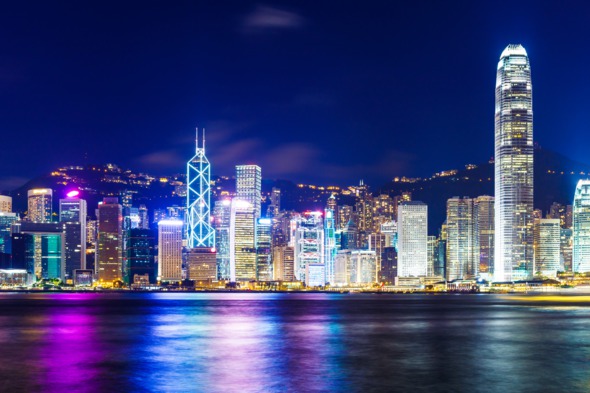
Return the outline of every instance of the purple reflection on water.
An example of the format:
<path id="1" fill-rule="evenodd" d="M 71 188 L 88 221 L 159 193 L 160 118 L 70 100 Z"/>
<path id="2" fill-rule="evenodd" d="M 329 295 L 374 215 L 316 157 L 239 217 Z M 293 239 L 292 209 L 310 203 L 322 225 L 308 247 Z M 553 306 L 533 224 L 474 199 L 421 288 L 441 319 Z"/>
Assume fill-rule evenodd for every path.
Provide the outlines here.
<path id="1" fill-rule="evenodd" d="M 90 312 L 89 308 L 72 305 L 70 309 L 52 309 L 52 313 L 47 315 L 44 322 L 44 329 L 35 355 L 40 368 L 37 375 L 39 384 L 46 391 L 62 392 L 71 391 L 88 391 L 96 377 L 98 373 L 94 365 L 101 360 L 103 353 L 97 345 L 95 333 L 96 325 L 96 319 Z M 68 300 L 60 299 L 60 302 Z"/>

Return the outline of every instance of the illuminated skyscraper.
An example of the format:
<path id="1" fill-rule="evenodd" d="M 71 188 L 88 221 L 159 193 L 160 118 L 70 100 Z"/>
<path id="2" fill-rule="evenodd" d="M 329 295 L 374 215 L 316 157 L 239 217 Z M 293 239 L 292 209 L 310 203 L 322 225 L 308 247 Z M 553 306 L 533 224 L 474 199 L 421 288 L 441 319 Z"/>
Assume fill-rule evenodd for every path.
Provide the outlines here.
<path id="1" fill-rule="evenodd" d="M 271 218 L 278 216 L 280 212 L 281 208 L 280 204 L 281 196 L 281 191 L 279 188 L 273 187 L 270 196 L 270 204 L 268 207 L 267 211 L 267 215 L 270 219 Z"/>
<path id="2" fill-rule="evenodd" d="M 479 196 L 474 201 L 473 213 L 474 217 L 475 243 L 475 261 L 478 266 L 478 276 L 491 281 L 493 271 L 494 251 L 494 197 L 488 196 Z"/>
<path id="3" fill-rule="evenodd" d="M 573 204 L 573 249 L 572 268 L 573 272 L 590 272 L 590 180 L 580 180 L 577 185 L 575 192 Z"/>
<path id="4" fill-rule="evenodd" d="M 137 226 L 141 229 L 150 229 L 149 222 L 148 214 L 148 210 L 146 206 L 144 204 L 140 204 L 138 209 L 139 215 L 139 226 Z"/>
<path id="5" fill-rule="evenodd" d="M 215 202 L 213 213 L 213 226 L 216 232 L 216 243 L 217 277 L 221 280 L 230 280 L 230 229 L 231 207 L 231 200 L 226 199 Z"/>
<path id="6" fill-rule="evenodd" d="M 502 53 L 497 67 L 495 117 L 495 244 L 494 279 L 498 281 L 508 281 L 531 278 L 533 273 L 533 221 L 532 217 L 533 205 L 533 121 L 531 71 L 526 50 L 520 45 L 508 45 Z"/>
<path id="7" fill-rule="evenodd" d="M 28 191 L 28 213 L 27 215 L 28 221 L 39 223 L 48 223 L 52 221 L 52 197 L 53 193 L 52 189 L 32 189 Z"/>
<path id="8" fill-rule="evenodd" d="M 447 253 L 447 263 L 446 276 L 447 280 L 452 280 L 476 276 L 477 272 L 474 249 L 475 244 L 473 212 L 473 200 L 469 198 L 454 197 L 447 200 Z"/>
<path id="9" fill-rule="evenodd" d="M 292 226 L 295 231 L 294 237 L 295 259 L 294 273 L 296 279 L 304 282 L 309 287 L 321 286 L 325 285 L 324 242 L 324 232 L 322 216 L 321 212 L 310 212 L 303 217 L 299 217 L 292 220 Z"/>
<path id="10" fill-rule="evenodd" d="M 154 233 L 148 229 L 137 228 L 135 229 L 130 229 L 126 240 L 127 244 L 126 249 L 126 261 L 127 265 L 126 270 L 127 275 L 126 282 L 132 284 L 136 276 L 141 276 L 148 275 L 150 283 L 156 283 L 155 247 L 155 242 Z"/>
<path id="11" fill-rule="evenodd" d="M 64 230 L 65 251 L 64 258 L 66 279 L 73 279 L 75 269 L 86 269 L 86 231 L 87 205 L 85 200 L 74 197 L 70 197 L 65 199 L 60 199 L 59 204 L 59 218 Z"/>
<path id="12" fill-rule="evenodd" d="M 236 199 L 232 200 L 230 222 L 230 278 L 231 282 L 256 280 L 256 249 L 255 208 L 247 201 Z"/>
<path id="13" fill-rule="evenodd" d="M 158 221 L 158 279 L 161 281 L 182 281 L 182 239 L 183 221 L 176 219 L 167 219 Z"/>
<path id="14" fill-rule="evenodd" d="M 401 202 L 397 210 L 398 218 L 398 277 L 410 277 L 427 276 L 428 255 L 427 248 L 427 230 L 428 226 L 427 213 L 427 205 L 418 201 L 411 201 L 407 202 Z"/>
<path id="15" fill-rule="evenodd" d="M 217 268 L 215 248 L 208 248 L 201 247 L 188 250 L 187 261 L 187 279 L 194 281 L 196 287 L 208 286 L 217 280 Z"/>
<path id="16" fill-rule="evenodd" d="M 236 165 L 236 195 L 237 199 L 249 202 L 254 208 L 256 218 L 259 218 L 261 214 L 261 168 L 256 165 Z"/>
<path id="17" fill-rule="evenodd" d="M 540 274 L 543 276 L 555 277 L 558 271 L 563 269 L 560 266 L 560 219 L 535 219 L 534 226 L 534 246 L 535 274 Z"/>
<path id="18" fill-rule="evenodd" d="M 0 195 L 0 213 L 12 213 L 12 198 L 9 196 Z"/>
<path id="19" fill-rule="evenodd" d="M 268 218 L 258 218 L 256 224 L 256 261 L 257 281 L 271 281 L 273 276 L 272 271 L 271 235 L 272 227 L 272 219 Z"/>
<path id="20" fill-rule="evenodd" d="M 189 248 L 200 247 L 207 247 L 211 248 L 215 247 L 215 232 L 210 223 L 210 213 L 211 209 L 210 198 L 211 191 L 210 186 L 210 164 L 205 154 L 205 136 L 203 131 L 202 145 L 199 148 L 198 131 L 197 129 L 196 151 L 195 155 L 187 164 L 187 227 L 188 240 L 187 244 Z"/>
<path id="21" fill-rule="evenodd" d="M 18 219 L 17 213 L 3 212 L 0 211 L 0 254 L 6 254 L 5 258 L 9 259 L 9 257 L 12 252 L 11 227 Z M 11 266 L 5 266 L 2 268 L 9 267 Z"/>
<path id="22" fill-rule="evenodd" d="M 335 222 L 335 215 L 333 210 L 329 208 L 325 209 L 324 230 L 324 257 L 326 280 L 327 283 L 334 283 L 334 267 L 335 257 L 337 253 L 336 240 L 335 235 L 336 229 Z"/>
<path id="23" fill-rule="evenodd" d="M 98 228 L 96 258 L 96 271 L 98 279 L 101 285 L 110 286 L 115 280 L 122 280 L 122 207 L 118 202 L 118 198 L 114 197 L 112 198 L 104 198 L 102 203 L 98 206 Z"/>
<path id="24" fill-rule="evenodd" d="M 286 245 L 279 246 L 275 246 L 273 249 L 273 279 L 275 280 L 294 281 L 294 248 Z"/>

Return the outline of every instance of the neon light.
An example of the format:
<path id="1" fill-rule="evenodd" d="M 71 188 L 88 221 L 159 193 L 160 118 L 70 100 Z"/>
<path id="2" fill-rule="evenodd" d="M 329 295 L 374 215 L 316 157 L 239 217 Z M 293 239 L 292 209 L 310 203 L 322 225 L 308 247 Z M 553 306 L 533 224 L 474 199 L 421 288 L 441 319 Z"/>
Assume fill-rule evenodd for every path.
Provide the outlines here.
<path id="1" fill-rule="evenodd" d="M 79 195 L 80 194 L 78 190 L 74 190 L 70 191 L 65 195 L 69 198 L 73 198 Z"/>

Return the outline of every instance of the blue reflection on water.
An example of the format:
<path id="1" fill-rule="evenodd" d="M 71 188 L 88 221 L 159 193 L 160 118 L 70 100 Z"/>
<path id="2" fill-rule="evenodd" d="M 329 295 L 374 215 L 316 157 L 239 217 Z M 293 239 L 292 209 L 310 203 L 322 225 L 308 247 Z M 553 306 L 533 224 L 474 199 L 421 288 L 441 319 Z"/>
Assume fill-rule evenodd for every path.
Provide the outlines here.
<path id="1" fill-rule="evenodd" d="M 585 305 L 527 304 L 511 301 L 509 296 L 350 295 L 328 294 L 258 294 L 252 293 L 192 294 L 174 293 L 122 294 L 0 294 L 0 391 L 96 392 L 115 391 L 235 391 L 250 392 L 273 391 L 414 391 L 435 392 L 458 391 L 590 391 L 590 308 Z"/>

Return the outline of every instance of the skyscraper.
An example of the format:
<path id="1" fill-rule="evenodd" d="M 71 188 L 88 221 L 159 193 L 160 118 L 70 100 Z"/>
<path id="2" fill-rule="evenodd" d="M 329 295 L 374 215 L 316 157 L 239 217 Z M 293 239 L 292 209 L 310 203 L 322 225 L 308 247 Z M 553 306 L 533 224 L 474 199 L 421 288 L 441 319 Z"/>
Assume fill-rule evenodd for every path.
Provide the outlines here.
<path id="1" fill-rule="evenodd" d="M 428 226 L 427 213 L 427 205 L 418 201 L 410 201 L 406 202 L 401 202 L 398 207 L 398 277 L 410 277 L 427 276 L 427 271 L 428 256 L 427 249 L 427 230 Z"/>
<path id="2" fill-rule="evenodd" d="M 196 287 L 208 286 L 217 280 L 217 272 L 216 253 L 215 248 L 198 247 L 198 248 L 189 249 L 187 256 L 187 279 L 194 281 Z"/>
<path id="3" fill-rule="evenodd" d="M 326 279 L 325 279 L 327 283 L 334 283 L 334 264 L 337 251 L 335 233 L 336 231 L 334 210 L 327 208 L 325 209 L 324 228 L 324 259 Z"/>
<path id="4" fill-rule="evenodd" d="M 312 287 L 325 285 L 324 244 L 324 232 L 322 216 L 321 212 L 309 212 L 303 217 L 299 217 L 292 220 L 292 225 L 295 224 L 295 234 L 294 238 L 295 260 L 294 273 L 296 279 L 305 282 L 306 286 Z"/>
<path id="5" fill-rule="evenodd" d="M 1 268 L 7 268 L 11 264 L 6 264 L 7 261 L 12 253 L 11 226 L 17 221 L 18 217 L 16 213 L 2 212 L 0 210 L 0 254 L 5 254 L 5 256 L 0 255 L 1 261 L 4 266 Z"/>
<path id="6" fill-rule="evenodd" d="M 115 280 L 122 280 L 122 207 L 118 202 L 118 197 L 104 198 L 98 209 L 98 228 L 96 258 L 96 271 L 99 283 L 106 286 L 111 286 Z"/>
<path id="7" fill-rule="evenodd" d="M 0 195 L 0 213 L 12 213 L 12 198 L 9 196 Z"/>
<path id="8" fill-rule="evenodd" d="M 474 201 L 473 213 L 474 217 L 475 243 L 475 256 L 478 267 L 478 276 L 488 280 L 492 278 L 493 269 L 494 253 L 494 197 L 488 196 L 479 196 Z"/>
<path id="9" fill-rule="evenodd" d="M 556 219 L 535 219 L 534 226 L 534 246 L 535 274 L 540 274 L 543 276 L 556 277 L 557 271 L 561 270 L 560 255 L 560 218 Z"/>
<path id="10" fill-rule="evenodd" d="M 497 69 L 495 109 L 495 246 L 494 279 L 498 281 L 508 281 L 531 278 L 533 273 L 533 221 L 532 217 L 533 205 L 533 122 L 531 73 L 530 65 L 526 50 L 520 45 L 508 45 L 501 55 Z"/>
<path id="11" fill-rule="evenodd" d="M 150 229 L 135 228 L 130 230 L 126 239 L 127 244 L 126 249 L 127 277 L 126 281 L 131 284 L 135 282 L 136 275 L 141 276 L 148 275 L 150 283 L 156 283 L 155 254 L 155 241 L 154 234 Z"/>
<path id="12" fill-rule="evenodd" d="M 453 280 L 463 278 L 472 277 L 477 274 L 477 267 L 475 261 L 474 247 L 475 243 L 473 212 L 473 200 L 469 198 L 454 197 L 447 200 L 447 206 L 447 263 L 446 276 L 447 280 Z"/>
<path id="13" fill-rule="evenodd" d="M 590 180 L 580 180 L 577 185 L 574 196 L 573 207 L 573 249 L 572 268 L 573 272 L 590 272 Z"/>
<path id="14" fill-rule="evenodd" d="M 215 238 L 216 240 L 216 251 L 217 277 L 221 280 L 230 280 L 230 229 L 231 207 L 231 200 L 227 199 L 215 201 L 213 213 L 213 226 L 216 232 Z"/>
<path id="15" fill-rule="evenodd" d="M 232 200 L 230 222 L 230 278 L 231 282 L 256 280 L 256 246 L 255 213 L 254 206 L 247 201 L 235 199 Z"/>
<path id="16" fill-rule="evenodd" d="M 28 190 L 28 213 L 27 215 L 28 221 L 39 223 L 47 223 L 52 221 L 52 197 L 53 193 L 52 189 L 43 188 L 45 189 L 34 189 Z"/>
<path id="17" fill-rule="evenodd" d="M 59 204 L 59 218 L 64 230 L 65 254 L 64 253 L 65 273 L 66 279 L 73 279 L 75 269 L 86 269 L 86 229 L 87 207 L 86 200 L 74 197 L 70 197 L 65 199 L 60 199 Z"/>
<path id="18" fill-rule="evenodd" d="M 183 221 L 176 219 L 166 219 L 158 222 L 158 279 L 161 281 L 175 281 L 177 282 L 182 280 L 182 239 Z"/>
<path id="19" fill-rule="evenodd" d="M 261 214 L 261 168 L 256 165 L 236 165 L 236 195 L 237 199 L 249 202 L 254 208 L 256 218 L 259 218 Z"/>
<path id="20" fill-rule="evenodd" d="M 189 248 L 200 247 L 206 247 L 210 248 L 215 247 L 215 232 L 211 225 L 210 220 L 211 205 L 210 200 L 211 189 L 210 188 L 210 164 L 205 154 L 205 135 L 203 129 L 203 136 L 201 147 L 199 147 L 199 138 L 197 129 L 196 151 L 195 155 L 187 164 L 187 222 L 188 240 L 187 244 Z"/>
<path id="21" fill-rule="evenodd" d="M 272 271 L 272 244 L 271 246 L 272 219 L 268 218 L 258 218 L 256 224 L 256 261 L 257 281 L 271 281 L 273 276 Z"/>

